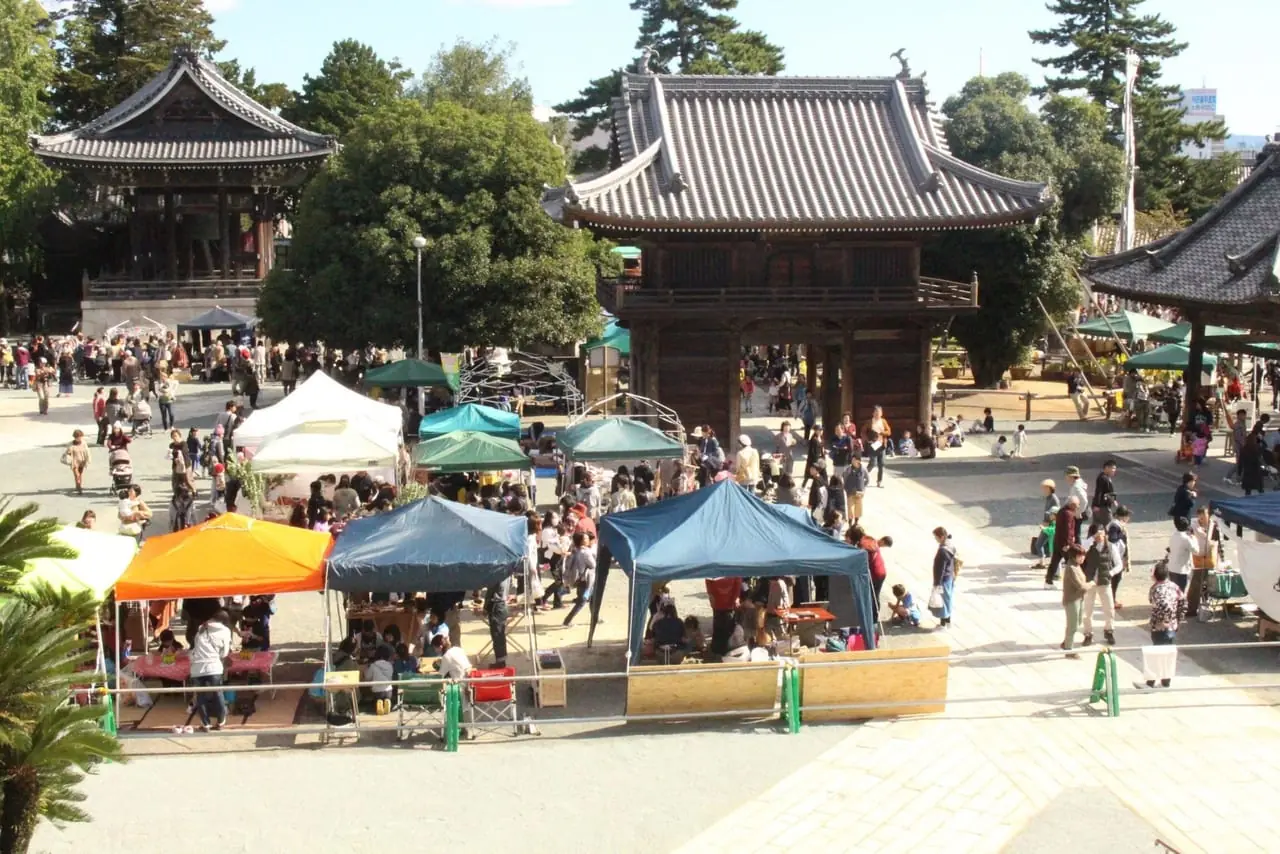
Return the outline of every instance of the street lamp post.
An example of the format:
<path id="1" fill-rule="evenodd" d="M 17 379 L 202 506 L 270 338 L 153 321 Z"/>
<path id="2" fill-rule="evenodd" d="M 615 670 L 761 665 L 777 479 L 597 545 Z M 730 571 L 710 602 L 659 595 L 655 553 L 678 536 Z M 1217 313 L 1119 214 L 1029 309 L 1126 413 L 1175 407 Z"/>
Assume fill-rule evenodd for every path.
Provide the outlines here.
<path id="1" fill-rule="evenodd" d="M 419 360 L 425 361 L 423 320 L 422 273 L 422 252 L 428 241 L 421 235 L 417 235 L 412 240 L 412 245 L 416 252 L 417 280 L 416 284 L 417 306 L 417 356 Z M 420 416 L 425 413 L 425 403 L 423 391 L 420 387 L 418 399 L 418 407 Z"/>

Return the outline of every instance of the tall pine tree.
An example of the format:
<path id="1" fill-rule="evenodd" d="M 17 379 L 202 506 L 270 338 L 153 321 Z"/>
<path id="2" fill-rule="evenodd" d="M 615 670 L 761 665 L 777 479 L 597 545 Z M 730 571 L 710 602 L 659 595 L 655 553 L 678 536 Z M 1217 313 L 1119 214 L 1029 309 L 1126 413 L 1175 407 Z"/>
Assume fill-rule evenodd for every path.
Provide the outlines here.
<path id="1" fill-rule="evenodd" d="M 64 19 L 58 43 L 59 72 L 51 95 L 55 121 L 62 126 L 75 126 L 91 121 L 126 98 L 168 65 L 176 48 L 187 45 L 210 59 L 226 45 L 213 37 L 213 18 L 200 0 L 76 0 L 59 15 Z"/>
<path id="2" fill-rule="evenodd" d="M 729 14 L 738 7 L 739 0 L 631 0 L 631 8 L 642 15 L 636 49 L 652 49 L 651 69 L 661 73 L 706 74 L 779 74 L 784 68 L 784 52 L 759 31 L 741 29 L 738 21 Z M 575 118 L 574 137 L 580 140 L 592 135 L 598 127 L 609 127 L 612 98 L 620 94 L 621 68 L 608 75 L 590 81 L 577 97 L 556 106 L 555 110 Z M 584 152 L 576 165 L 579 172 L 603 168 L 607 153 L 596 150 Z"/>
<path id="3" fill-rule="evenodd" d="M 1033 43 L 1066 49 L 1063 54 L 1035 60 L 1049 71 L 1039 93 L 1083 93 L 1111 113 L 1113 134 L 1118 140 L 1123 96 L 1126 50 L 1133 49 L 1141 59 L 1134 103 L 1137 132 L 1137 207 L 1151 211 L 1168 206 L 1195 217 L 1211 206 L 1235 184 L 1234 155 L 1221 162 L 1194 160 L 1183 153 L 1184 144 L 1224 139 L 1228 131 L 1220 121 L 1184 124 L 1181 87 L 1162 83 L 1162 61 L 1180 55 L 1188 45 L 1175 38 L 1176 28 L 1157 14 L 1144 14 L 1140 11 L 1146 0 L 1054 0 L 1047 8 L 1061 19 L 1055 28 L 1029 32 Z"/>
<path id="4" fill-rule="evenodd" d="M 294 103 L 282 111 L 285 118 L 309 130 L 342 138 L 349 133 L 360 118 L 383 107 L 402 95 L 404 84 L 411 74 L 394 61 L 388 62 L 380 58 L 372 47 L 352 39 L 337 41 L 323 62 L 318 76 L 307 75 Z"/>

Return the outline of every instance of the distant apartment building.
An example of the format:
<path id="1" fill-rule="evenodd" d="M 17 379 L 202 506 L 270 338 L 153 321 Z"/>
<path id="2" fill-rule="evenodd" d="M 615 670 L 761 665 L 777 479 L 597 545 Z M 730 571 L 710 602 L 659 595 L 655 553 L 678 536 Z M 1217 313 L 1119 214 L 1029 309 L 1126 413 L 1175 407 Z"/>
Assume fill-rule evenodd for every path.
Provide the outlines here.
<path id="1" fill-rule="evenodd" d="M 1182 121 L 1186 124 L 1194 124 L 1215 120 L 1224 121 L 1225 117 L 1217 112 L 1218 94 L 1215 88 L 1184 89 L 1182 106 L 1185 110 Z M 1184 144 L 1183 153 L 1195 159 L 1208 159 L 1221 156 L 1226 152 L 1226 143 L 1222 140 L 1212 140 L 1203 145 L 1192 142 Z"/>

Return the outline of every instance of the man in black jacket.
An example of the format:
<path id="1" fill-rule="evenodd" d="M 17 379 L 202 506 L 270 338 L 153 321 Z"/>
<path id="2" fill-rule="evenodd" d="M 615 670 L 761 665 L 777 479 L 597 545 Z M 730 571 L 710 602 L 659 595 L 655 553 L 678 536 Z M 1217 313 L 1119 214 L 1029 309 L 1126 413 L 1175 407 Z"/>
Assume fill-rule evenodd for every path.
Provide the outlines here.
<path id="1" fill-rule="evenodd" d="M 1113 479 L 1117 469 L 1117 465 L 1115 459 L 1109 459 L 1104 462 L 1102 469 L 1097 478 L 1091 502 L 1093 511 L 1092 515 L 1094 523 L 1104 527 L 1110 522 L 1114 509 L 1119 503 L 1116 493 Z"/>

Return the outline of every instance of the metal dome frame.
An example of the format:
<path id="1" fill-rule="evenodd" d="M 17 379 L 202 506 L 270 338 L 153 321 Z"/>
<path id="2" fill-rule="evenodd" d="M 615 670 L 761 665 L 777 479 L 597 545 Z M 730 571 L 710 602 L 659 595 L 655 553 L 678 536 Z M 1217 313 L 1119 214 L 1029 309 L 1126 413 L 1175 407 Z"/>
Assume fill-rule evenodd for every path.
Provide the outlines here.
<path id="1" fill-rule="evenodd" d="M 513 407 L 517 397 L 532 398 L 541 403 L 563 404 L 570 420 L 584 411 L 585 397 L 570 374 L 565 370 L 561 361 L 510 349 L 505 362 L 495 362 L 486 357 L 478 359 L 463 367 L 459 373 L 460 390 L 456 398 L 457 403 L 476 403 L 501 408 L 505 405 Z"/>
<path id="2" fill-rule="evenodd" d="M 682 443 L 687 442 L 687 434 L 678 413 L 672 408 L 654 399 L 624 391 L 594 401 L 585 407 L 579 415 L 571 419 L 568 426 L 573 426 L 586 420 L 591 417 L 621 417 L 644 422 Z M 607 407 L 619 401 L 625 414 L 611 416 Z"/>

